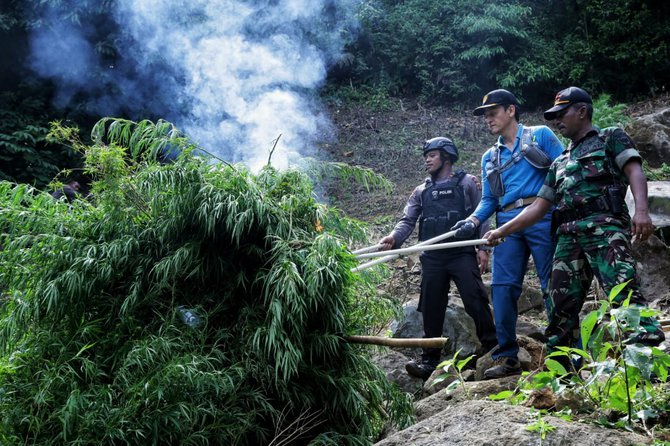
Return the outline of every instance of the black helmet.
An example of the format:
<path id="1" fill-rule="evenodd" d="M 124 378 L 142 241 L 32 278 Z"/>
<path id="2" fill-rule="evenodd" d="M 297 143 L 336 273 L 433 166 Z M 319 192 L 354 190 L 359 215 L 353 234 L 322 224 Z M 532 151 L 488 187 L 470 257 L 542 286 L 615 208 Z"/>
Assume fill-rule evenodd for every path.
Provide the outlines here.
<path id="1" fill-rule="evenodd" d="M 451 160 L 452 164 L 458 161 L 459 156 L 458 150 L 454 143 L 451 139 L 444 137 L 435 137 L 424 142 L 423 148 L 423 154 L 425 155 L 428 151 L 435 150 L 441 150 L 448 154 Z"/>

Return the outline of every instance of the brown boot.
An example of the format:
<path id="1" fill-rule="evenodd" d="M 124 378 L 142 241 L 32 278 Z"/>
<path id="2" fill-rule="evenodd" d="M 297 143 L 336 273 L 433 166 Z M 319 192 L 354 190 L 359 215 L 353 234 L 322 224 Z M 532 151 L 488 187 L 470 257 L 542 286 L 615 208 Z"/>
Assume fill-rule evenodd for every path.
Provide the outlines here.
<path id="1" fill-rule="evenodd" d="M 504 357 L 500 357 L 494 361 L 494 366 L 493 366 L 484 371 L 484 379 L 493 379 L 500 378 L 508 376 L 517 375 L 521 374 L 522 370 L 519 362 L 517 358 Z"/>

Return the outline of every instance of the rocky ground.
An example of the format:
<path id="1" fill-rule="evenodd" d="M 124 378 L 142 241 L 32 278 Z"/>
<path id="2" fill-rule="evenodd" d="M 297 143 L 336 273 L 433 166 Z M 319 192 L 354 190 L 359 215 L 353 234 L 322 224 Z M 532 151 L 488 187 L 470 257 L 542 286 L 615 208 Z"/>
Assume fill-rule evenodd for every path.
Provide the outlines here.
<path id="1" fill-rule="evenodd" d="M 425 179 L 420 148 L 424 140 L 437 136 L 448 136 L 456 142 L 461 154 L 460 167 L 473 174 L 478 175 L 480 155 L 493 142 L 481 119 L 473 117 L 469 109 L 458 107 L 424 107 L 417 103 L 390 99 L 383 110 L 373 111 L 361 106 L 339 107 L 333 104 L 330 111 L 339 133 L 338 143 L 326 146 L 332 160 L 368 167 L 390 179 L 396 185 L 392 194 L 366 190 L 354 185 L 330 187 L 325 193 L 331 204 L 342 209 L 349 215 L 370 224 L 370 245 L 389 232 L 401 214 L 406 200 L 413 188 Z M 418 355 L 419 350 L 386 350 L 376 359 L 389 378 L 414 395 L 419 423 L 399 433 L 389 433 L 379 445 L 504 444 L 649 444 L 655 440 L 660 442 L 663 436 L 623 433 L 564 421 L 554 416 L 547 420 L 561 433 L 551 435 L 544 439 L 524 428 L 533 424 L 534 409 L 485 400 L 486 396 L 506 388 L 515 388 L 516 380 L 466 382 L 459 390 L 461 395 L 444 392 L 447 381 L 438 386 L 425 386 L 422 381 L 408 377 L 404 371 L 404 362 Z M 662 318 L 667 319 L 670 302 L 670 253 L 667 246 L 656 237 L 649 243 L 635 245 L 645 291 L 655 307 L 663 311 Z M 521 344 L 530 352 L 526 368 L 537 368 L 542 345 L 540 341 L 546 321 L 538 282 L 531 263 L 526 280 L 519 326 Z M 420 280 L 420 267 L 417 254 L 397 259 L 389 263 L 390 275 L 380 291 L 391 295 L 406 306 L 406 314 L 410 314 L 418 296 Z M 667 97 L 634 104 L 627 109 L 631 117 L 639 117 L 667 107 Z M 460 327 L 464 315 L 458 294 L 453 289 L 445 329 L 449 324 Z M 522 115 L 522 122 L 531 125 L 545 124 L 538 109 Z M 591 290 L 585 310 L 593 309 L 602 293 L 595 285 Z M 448 349 L 452 351 L 477 342 L 463 338 L 462 345 L 451 344 Z M 481 370 L 468 372 L 466 380 L 474 379 Z M 397 331 L 404 321 L 395 321 L 391 328 Z M 416 232 L 405 246 L 416 243 Z M 483 277 L 486 284 L 490 284 L 490 273 Z M 402 337 L 420 336 L 420 332 Z"/>

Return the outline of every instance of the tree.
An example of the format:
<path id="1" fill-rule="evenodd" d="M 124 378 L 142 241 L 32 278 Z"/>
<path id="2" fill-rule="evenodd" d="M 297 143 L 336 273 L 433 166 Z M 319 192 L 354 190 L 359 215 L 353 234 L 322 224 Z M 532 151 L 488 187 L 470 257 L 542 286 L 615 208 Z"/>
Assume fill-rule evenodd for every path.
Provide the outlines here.
<path id="1" fill-rule="evenodd" d="M 0 180 L 22 183 L 28 183 L 43 189 L 63 169 L 77 166 L 79 161 L 78 157 L 75 152 L 47 137 L 48 133 L 49 108 L 44 103 L 39 96 L 22 95 L 22 89 L 17 93 L 0 93 Z"/>
<path id="2" fill-rule="evenodd" d="M 415 0 L 400 2 L 379 0 L 365 3 L 359 12 L 365 27 L 358 43 L 361 50 L 358 54 L 358 60 L 364 60 L 354 73 L 388 88 L 394 93 L 417 94 L 424 98 L 434 98 L 442 100 L 455 100 L 470 97 L 495 84 L 497 74 L 504 69 L 506 58 L 514 57 L 518 45 L 527 37 L 522 25 L 531 9 L 512 2 L 494 4 L 481 0 L 473 1 L 457 0 L 448 2 Z"/>
<path id="3" fill-rule="evenodd" d="M 499 2 L 453 0 L 445 1 L 429 0 L 372 0 L 363 2 L 359 13 L 363 26 L 360 36 L 349 45 L 348 71 L 339 66 L 333 71 L 347 85 L 361 83 L 395 94 L 418 96 L 428 102 L 478 100 L 484 92 L 501 87 L 511 89 L 529 105 L 544 105 L 554 92 L 569 85 L 580 85 L 596 93 L 609 93 L 619 100 L 662 92 L 670 80 L 669 28 L 670 4 L 656 0 L 628 0 L 616 2 L 601 0 L 546 1 L 528 0 L 510 0 Z"/>

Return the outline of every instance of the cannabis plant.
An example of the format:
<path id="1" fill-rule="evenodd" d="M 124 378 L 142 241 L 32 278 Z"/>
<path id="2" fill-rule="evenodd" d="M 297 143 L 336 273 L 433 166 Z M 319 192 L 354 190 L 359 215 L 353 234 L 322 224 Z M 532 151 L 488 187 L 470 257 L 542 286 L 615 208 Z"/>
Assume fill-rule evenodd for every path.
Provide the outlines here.
<path id="1" fill-rule="evenodd" d="M 365 332 L 365 326 L 391 314 L 392 304 L 378 299 L 368 279 L 350 272 L 355 260 L 346 247 L 364 233 L 362 225 L 315 201 L 309 176 L 296 170 L 278 171 L 269 166 L 256 175 L 241 166 L 213 162 L 168 123 L 103 120 L 93 129 L 94 146 L 84 146 L 72 130 L 55 124 L 53 133 L 83 153 L 88 174 L 94 179 L 91 196 L 71 203 L 60 202 L 29 186 L 0 182 L 0 290 L 3 294 L 0 382 L 0 444 L 70 445 L 167 444 L 285 445 L 290 444 L 370 444 L 386 423 L 407 424 L 412 409 L 406 395 L 398 393 L 360 347 L 344 342 L 344 335 Z M 173 163 L 159 162 L 167 147 L 180 153 Z"/>
<path id="2" fill-rule="evenodd" d="M 667 389 L 670 356 L 660 348 L 628 342 L 645 331 L 656 311 L 630 303 L 630 296 L 619 296 L 627 282 L 613 288 L 608 299 L 602 301 L 599 309 L 591 312 L 582 320 L 580 330 L 580 347 L 558 347 L 545 358 L 545 370 L 531 375 L 526 374 L 520 379 L 518 393 L 508 391 L 495 395 L 492 399 L 510 398 L 515 404 L 524 401 L 534 390 L 549 387 L 557 396 L 567 392 L 581 397 L 584 402 L 583 411 L 593 412 L 600 421 L 608 425 L 626 427 L 636 423 L 643 427 L 652 424 L 667 425 L 667 413 L 670 408 L 670 396 Z M 621 305 L 613 305 L 621 300 Z"/>

